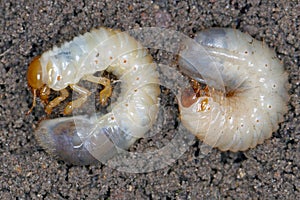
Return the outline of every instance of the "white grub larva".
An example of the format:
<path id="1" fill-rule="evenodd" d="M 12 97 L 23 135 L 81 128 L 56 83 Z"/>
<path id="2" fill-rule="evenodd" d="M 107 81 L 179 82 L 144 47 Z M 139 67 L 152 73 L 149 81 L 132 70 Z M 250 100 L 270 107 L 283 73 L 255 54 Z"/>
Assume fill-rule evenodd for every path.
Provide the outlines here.
<path id="1" fill-rule="evenodd" d="M 254 39 L 250 36 L 235 29 L 217 28 L 212 28 L 198 33 L 194 40 L 200 45 L 186 44 L 181 53 L 181 58 L 179 62 L 183 71 L 194 80 L 192 88 L 186 88 L 183 92 L 179 101 L 181 119 L 184 126 L 205 143 L 224 151 L 228 150 L 236 152 L 246 150 L 262 143 L 266 139 L 271 137 L 272 133 L 278 129 L 278 123 L 283 121 L 283 116 L 287 111 L 287 103 L 289 99 L 288 90 L 288 76 L 282 64 L 276 57 L 275 52 L 267 47 L 267 45 Z M 202 83 L 208 87 L 201 87 Z"/>
<path id="2" fill-rule="evenodd" d="M 126 33 L 105 28 L 99 28 L 80 36 L 74 38 L 72 41 L 64 43 L 61 47 L 55 47 L 51 50 L 44 53 L 39 57 L 35 58 L 29 67 L 27 75 L 28 84 L 31 88 L 34 95 L 34 101 L 31 110 L 35 105 L 35 99 L 38 95 L 45 104 L 45 112 L 50 113 L 54 107 L 67 98 L 68 94 L 66 87 L 71 87 L 74 91 L 79 93 L 81 97 L 69 103 L 64 110 L 65 115 L 71 113 L 73 109 L 80 107 L 91 93 L 90 91 L 77 85 L 80 80 L 85 80 L 103 85 L 104 89 L 100 93 L 100 99 L 101 103 L 105 103 L 112 91 L 110 80 L 103 77 L 97 77 L 93 75 L 96 72 L 101 72 L 105 70 L 115 75 L 121 83 L 121 91 L 116 102 L 111 105 L 111 112 L 103 115 L 99 113 L 92 116 L 86 116 L 66 117 L 42 121 L 35 132 L 35 136 L 42 146 L 51 154 L 70 163 L 80 165 L 84 165 L 92 163 L 98 160 L 105 161 L 117 153 L 117 148 L 127 148 L 150 129 L 155 120 L 158 109 L 158 96 L 160 93 L 158 75 L 156 68 L 156 64 L 152 63 L 152 58 L 144 47 L 133 38 Z M 48 103 L 48 97 L 51 90 L 60 91 L 61 95 Z"/>

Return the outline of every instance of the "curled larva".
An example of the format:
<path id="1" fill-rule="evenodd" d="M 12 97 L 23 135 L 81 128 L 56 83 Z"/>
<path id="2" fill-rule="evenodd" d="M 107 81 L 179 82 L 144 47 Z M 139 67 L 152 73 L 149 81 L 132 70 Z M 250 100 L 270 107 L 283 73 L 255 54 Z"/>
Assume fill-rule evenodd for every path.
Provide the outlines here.
<path id="1" fill-rule="evenodd" d="M 104 105 L 113 91 L 108 78 L 94 76 L 94 72 L 101 72 L 105 70 L 115 75 L 121 84 L 121 91 L 116 101 L 110 106 L 111 111 L 103 115 L 99 113 L 89 116 L 65 117 L 42 121 L 35 132 L 35 136 L 42 146 L 51 154 L 73 164 L 84 165 L 99 161 L 105 161 L 117 153 L 118 148 L 126 149 L 149 130 L 155 120 L 158 109 L 158 97 L 160 93 L 158 75 L 155 64 L 145 48 L 127 33 L 104 28 L 100 28 L 76 37 L 72 41 L 64 43 L 61 47 L 55 47 L 33 60 L 29 67 L 27 75 L 28 83 L 32 90 L 34 97 L 32 109 L 35 105 L 35 99 L 37 95 L 45 104 L 45 111 L 50 114 L 52 109 L 68 97 L 66 87 L 70 87 L 74 92 L 78 92 L 81 96 L 68 104 L 64 110 L 65 115 L 71 113 L 73 109 L 78 108 L 84 103 L 91 92 L 77 84 L 80 80 L 84 80 L 103 85 L 104 89 L 100 93 L 100 102 Z M 51 90 L 60 91 L 60 95 L 48 103 L 48 97 Z"/>
<path id="2" fill-rule="evenodd" d="M 289 99 L 288 90 L 288 76 L 282 64 L 276 57 L 275 52 L 267 47 L 267 45 L 254 39 L 250 36 L 235 29 L 217 28 L 212 28 L 198 33 L 194 40 L 200 45 L 194 45 L 191 43 L 187 43 L 181 52 L 181 58 L 179 62 L 182 70 L 193 79 L 191 88 L 187 88 L 183 91 L 179 100 L 181 119 L 184 126 L 205 143 L 213 147 L 217 147 L 221 150 L 240 151 L 246 150 L 262 143 L 266 139 L 270 137 L 272 133 L 278 129 L 278 123 L 283 121 L 283 116 L 287 111 L 287 103 Z"/>

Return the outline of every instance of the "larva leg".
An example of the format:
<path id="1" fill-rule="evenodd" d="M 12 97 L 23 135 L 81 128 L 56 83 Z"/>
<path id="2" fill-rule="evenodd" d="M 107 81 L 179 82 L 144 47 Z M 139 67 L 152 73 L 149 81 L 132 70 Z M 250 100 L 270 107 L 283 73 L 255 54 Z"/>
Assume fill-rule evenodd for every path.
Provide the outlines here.
<path id="1" fill-rule="evenodd" d="M 91 93 L 91 92 L 84 88 L 74 84 L 69 86 L 73 89 L 72 90 L 80 94 L 82 96 L 77 99 L 68 103 L 64 110 L 64 114 L 66 115 L 71 113 L 73 109 L 81 107 L 82 104 L 86 101 L 88 97 Z"/>
<path id="2" fill-rule="evenodd" d="M 111 95 L 112 93 L 112 89 L 111 85 L 110 80 L 104 77 L 97 77 L 92 75 L 88 75 L 84 77 L 84 79 L 94 83 L 100 84 L 104 86 L 104 88 L 100 93 L 100 102 L 103 107 L 106 103 L 108 99 Z"/>
<path id="3" fill-rule="evenodd" d="M 60 102 L 64 101 L 69 95 L 68 91 L 66 89 L 62 89 L 61 91 L 60 89 L 60 96 L 57 97 L 51 101 L 46 105 L 45 111 L 48 115 L 49 114 L 51 113 L 53 108 L 57 106 Z"/>
<path id="4" fill-rule="evenodd" d="M 50 94 L 50 92 L 51 92 L 49 87 L 45 85 L 44 85 L 40 92 L 40 98 L 44 104 L 48 104 L 48 98 Z"/>

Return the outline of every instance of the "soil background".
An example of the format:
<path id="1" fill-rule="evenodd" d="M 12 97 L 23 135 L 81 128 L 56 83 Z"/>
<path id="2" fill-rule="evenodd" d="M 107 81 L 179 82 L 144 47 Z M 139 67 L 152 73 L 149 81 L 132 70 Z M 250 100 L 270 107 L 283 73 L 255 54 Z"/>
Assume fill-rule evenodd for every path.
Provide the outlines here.
<path id="1" fill-rule="evenodd" d="M 270 1 L 261 0 L 247 1 L 243 0 L 175 1 L 160 0 L 156 1 L 88 1 L 82 0 L 54 1 L 0 0 L 0 145 L 0 199 L 7 199 L 300 199 L 300 193 L 300 133 L 299 103 L 300 85 L 299 67 L 300 9 L 299 1 L 276 0 Z M 211 27 L 232 27 L 248 33 L 255 38 L 263 41 L 275 50 L 289 74 L 290 92 L 289 110 L 279 128 L 265 143 L 245 152 L 224 152 L 214 149 L 206 156 L 199 156 L 202 143 L 196 140 L 184 154 L 170 166 L 153 172 L 136 174 L 121 172 L 101 164 L 89 166 L 73 166 L 57 160 L 46 153 L 38 144 L 33 133 L 39 121 L 45 117 L 42 105 L 39 100 L 37 106 L 30 115 L 25 115 L 32 103 L 32 95 L 27 85 L 26 74 L 28 64 L 37 55 L 96 27 L 102 26 L 124 30 L 141 27 L 164 27 L 181 32 L 191 37 L 198 31 Z M 152 146 L 157 148 L 156 140 L 139 140 L 135 149 L 141 151 Z M 178 115 L 175 99 L 166 113 L 166 119 L 174 120 L 174 116 Z M 172 134 L 175 124 L 165 120 L 161 133 L 165 135 Z M 153 52 L 154 59 L 160 57 Z"/>

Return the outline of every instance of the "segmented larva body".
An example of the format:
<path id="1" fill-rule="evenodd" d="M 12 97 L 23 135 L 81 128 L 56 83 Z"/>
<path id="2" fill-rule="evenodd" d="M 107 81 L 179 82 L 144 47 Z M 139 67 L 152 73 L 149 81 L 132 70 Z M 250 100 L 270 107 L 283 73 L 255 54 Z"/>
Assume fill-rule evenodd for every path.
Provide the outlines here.
<path id="1" fill-rule="evenodd" d="M 208 88 L 202 89 L 197 95 L 190 90 L 183 93 L 179 102 L 182 123 L 194 134 L 205 143 L 222 150 L 241 151 L 254 147 L 270 137 L 272 133 L 278 129 L 278 123 L 283 121 L 283 116 L 287 111 L 287 103 L 289 99 L 288 92 L 288 77 L 282 64 L 276 57 L 275 52 L 267 47 L 267 45 L 254 39 L 250 36 L 234 29 L 218 28 L 213 28 L 198 33 L 195 39 L 201 48 L 187 44 L 181 53 L 184 58 L 180 60 L 181 67 L 190 77 L 202 83 L 206 84 Z"/>
<path id="2" fill-rule="evenodd" d="M 104 28 L 100 28 L 74 38 L 72 41 L 64 43 L 61 47 L 54 47 L 53 49 L 42 54 L 39 60 L 42 72 L 42 82 L 48 87 L 53 90 L 60 91 L 69 86 L 75 91 L 79 80 L 88 80 L 96 83 L 99 77 L 90 76 L 96 72 L 105 70 L 115 75 L 121 83 L 121 91 L 116 102 L 111 105 L 111 111 L 104 115 L 98 113 L 94 116 L 81 116 L 60 118 L 42 121 L 35 133 L 37 139 L 44 148 L 50 153 L 68 162 L 81 165 L 86 165 L 98 160 L 104 161 L 117 153 L 118 148 L 127 148 L 148 131 L 154 122 L 158 111 L 158 96 L 160 93 L 158 75 L 156 67 L 146 49 L 141 46 L 138 42 L 126 33 L 114 30 Z M 77 92 L 84 94 L 86 89 L 78 87 Z"/>

